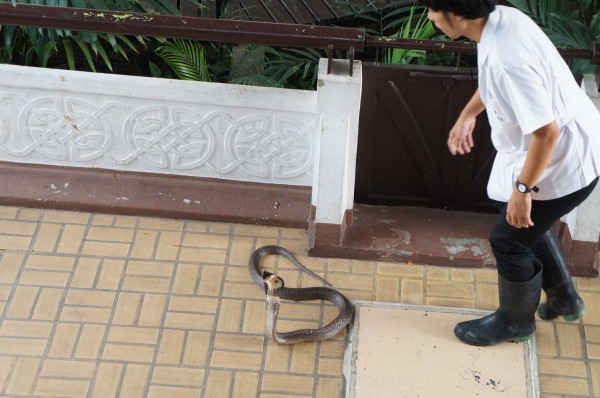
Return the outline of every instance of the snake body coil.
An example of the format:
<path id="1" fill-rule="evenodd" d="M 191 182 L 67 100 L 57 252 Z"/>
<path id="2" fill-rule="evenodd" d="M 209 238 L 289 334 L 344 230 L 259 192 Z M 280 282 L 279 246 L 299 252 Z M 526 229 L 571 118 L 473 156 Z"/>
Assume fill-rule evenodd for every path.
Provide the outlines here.
<path id="1" fill-rule="evenodd" d="M 283 255 L 303 271 L 329 284 L 328 282 L 305 267 L 285 248 L 269 244 L 254 251 L 250 258 L 249 265 L 249 271 L 252 278 L 257 285 L 264 288 L 266 293 L 265 316 L 265 324 L 266 334 L 270 336 L 279 344 L 293 344 L 301 342 L 316 341 L 328 339 L 334 336 L 344 329 L 352 320 L 354 316 L 354 309 L 351 303 L 344 295 L 333 289 L 325 287 L 293 288 L 284 287 L 284 282 L 279 276 L 260 270 L 260 263 L 265 256 L 272 254 Z M 326 300 L 335 304 L 339 310 L 339 315 L 332 321 L 323 327 L 315 329 L 304 329 L 283 333 L 277 333 L 276 326 L 280 303 L 280 299 L 297 301 L 320 300 Z"/>

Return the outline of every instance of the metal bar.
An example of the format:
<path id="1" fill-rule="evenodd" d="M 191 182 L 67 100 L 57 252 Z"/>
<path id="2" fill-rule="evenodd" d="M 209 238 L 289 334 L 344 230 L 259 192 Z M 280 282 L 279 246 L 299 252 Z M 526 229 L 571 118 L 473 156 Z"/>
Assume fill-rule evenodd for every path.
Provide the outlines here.
<path id="1" fill-rule="evenodd" d="M 387 37 L 374 36 L 365 38 L 365 47 L 384 48 L 398 48 L 424 50 L 446 52 L 471 53 L 476 53 L 476 45 L 473 43 L 446 41 L 431 40 L 409 39 L 397 38 L 395 39 Z"/>
<path id="2" fill-rule="evenodd" d="M 558 48 L 557 47 L 557 51 L 561 54 L 562 57 L 569 59 L 587 59 L 592 60 L 593 50 L 583 49 Z"/>
<path id="3" fill-rule="evenodd" d="M 411 39 L 404 39 L 400 38 L 394 39 L 386 37 L 366 37 L 365 42 L 365 47 L 386 48 L 398 48 L 433 51 L 463 53 L 475 53 L 477 49 L 476 43 L 446 41 Z M 596 52 L 591 49 L 581 49 L 557 48 L 558 52 L 565 58 L 570 59 L 589 59 L 596 63 L 600 62 L 600 54 L 596 57 L 598 62 L 595 62 L 593 56 Z"/>
<path id="4" fill-rule="evenodd" d="M 598 41 L 593 43 L 592 56 L 592 63 L 596 64 L 596 65 L 600 64 L 600 41 L 599 43 Z"/>
<path id="5" fill-rule="evenodd" d="M 354 48 L 350 48 L 349 53 L 350 51 L 349 68 L 349 76 L 352 77 L 353 75 L 354 64 L 355 54 L 355 50 Z"/>
<path id="6" fill-rule="evenodd" d="M 354 46 L 359 52 L 365 49 L 365 32 L 361 29 L 320 26 L 209 19 L 122 12 L 11 3 L 2 3 L 0 5 L 0 24 L 27 26 L 132 35 L 177 38 L 208 41 L 263 44 L 285 46 L 326 48 L 330 45 L 338 49 L 348 49 Z"/>

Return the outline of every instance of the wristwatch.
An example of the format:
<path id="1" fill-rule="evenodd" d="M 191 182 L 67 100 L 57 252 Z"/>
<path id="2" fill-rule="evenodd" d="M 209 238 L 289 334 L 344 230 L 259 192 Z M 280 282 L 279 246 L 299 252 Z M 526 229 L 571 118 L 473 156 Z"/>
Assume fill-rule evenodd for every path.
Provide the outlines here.
<path id="1" fill-rule="evenodd" d="M 539 188 L 536 186 L 532 186 L 534 187 L 530 188 L 525 184 L 521 182 L 517 179 L 516 184 L 515 183 L 518 192 L 523 193 L 528 193 L 532 191 L 537 192 L 539 191 Z"/>

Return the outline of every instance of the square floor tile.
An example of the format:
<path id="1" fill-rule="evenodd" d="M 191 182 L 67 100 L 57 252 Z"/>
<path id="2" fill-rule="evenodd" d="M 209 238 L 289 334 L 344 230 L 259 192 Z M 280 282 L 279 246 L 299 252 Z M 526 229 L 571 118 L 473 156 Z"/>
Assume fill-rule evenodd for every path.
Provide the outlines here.
<path id="1" fill-rule="evenodd" d="M 486 311 L 365 302 L 356 302 L 356 316 L 350 336 L 350 343 L 347 350 L 344 373 L 347 381 L 347 398 L 382 398 L 495 397 L 522 397 L 535 398 L 539 396 L 539 384 L 537 378 L 537 361 L 535 351 L 535 340 L 520 344 L 506 343 L 491 347 L 476 347 L 464 344 L 453 335 L 454 326 L 461 321 L 478 318 L 490 313 Z"/>

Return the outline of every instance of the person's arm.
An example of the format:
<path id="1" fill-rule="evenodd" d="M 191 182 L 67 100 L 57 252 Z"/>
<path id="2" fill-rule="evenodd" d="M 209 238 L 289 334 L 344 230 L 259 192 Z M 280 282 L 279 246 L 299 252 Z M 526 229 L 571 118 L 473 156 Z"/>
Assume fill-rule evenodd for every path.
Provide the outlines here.
<path id="1" fill-rule="evenodd" d="M 549 162 L 559 137 L 560 131 L 555 120 L 532 133 L 532 137 L 528 147 L 525 163 L 518 180 L 530 187 L 535 186 Z M 535 225 L 531 219 L 531 193 L 519 193 L 514 186 L 513 191 L 508 203 L 507 212 L 507 222 L 511 225 L 517 227 L 526 227 Z"/>
<path id="2" fill-rule="evenodd" d="M 476 118 L 485 108 L 480 95 L 479 89 L 477 89 L 471 99 L 466 105 L 459 116 L 453 127 L 450 131 L 447 144 L 452 155 L 469 153 L 474 145 L 472 134 L 475 126 Z"/>

